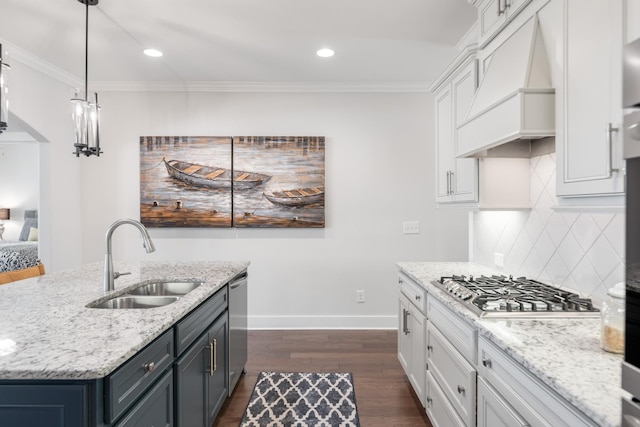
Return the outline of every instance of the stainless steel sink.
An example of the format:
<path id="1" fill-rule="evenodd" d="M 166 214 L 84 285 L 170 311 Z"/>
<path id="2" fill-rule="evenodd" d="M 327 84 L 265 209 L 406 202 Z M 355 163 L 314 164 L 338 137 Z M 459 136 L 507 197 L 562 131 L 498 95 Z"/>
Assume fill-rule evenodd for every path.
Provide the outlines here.
<path id="1" fill-rule="evenodd" d="M 202 282 L 192 281 L 156 281 L 145 284 L 131 290 L 127 294 L 134 295 L 167 296 L 182 296 L 192 291 L 202 284 Z"/>
<path id="2" fill-rule="evenodd" d="M 176 301 L 181 297 L 177 296 L 137 296 L 125 294 L 105 301 L 101 303 L 88 305 L 92 308 L 121 309 L 141 309 L 161 307 L 172 303 Z"/>
<path id="3" fill-rule="evenodd" d="M 102 302 L 88 304 L 87 308 L 126 309 L 143 309 L 161 307 L 173 303 L 183 296 L 200 286 L 204 282 L 193 280 L 156 280 L 141 284 L 125 293 Z"/>

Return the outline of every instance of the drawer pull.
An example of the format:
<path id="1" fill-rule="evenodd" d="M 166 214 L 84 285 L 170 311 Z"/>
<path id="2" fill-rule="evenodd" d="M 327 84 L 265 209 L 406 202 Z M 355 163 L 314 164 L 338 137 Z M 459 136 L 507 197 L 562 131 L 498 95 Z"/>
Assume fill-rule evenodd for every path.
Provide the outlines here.
<path id="1" fill-rule="evenodd" d="M 427 397 L 426 402 L 427 400 L 427 405 L 429 406 L 431 405 L 433 401 L 431 397 Z"/>
<path id="2" fill-rule="evenodd" d="M 428 344 L 427 349 L 429 352 L 433 351 L 433 346 L 429 345 Z"/>
<path id="3" fill-rule="evenodd" d="M 458 393 L 464 395 L 465 393 L 465 388 L 459 385 L 458 384 L 457 389 Z"/>
<path id="4" fill-rule="evenodd" d="M 420 301 L 421 300 L 421 296 L 420 295 L 416 295 L 415 298 L 416 301 Z"/>
<path id="5" fill-rule="evenodd" d="M 483 359 L 482 362 L 483 366 L 488 367 L 486 368 L 491 368 L 492 364 L 491 360 L 489 359 Z"/>
<path id="6" fill-rule="evenodd" d="M 155 363 L 153 362 L 148 362 L 150 363 L 145 363 L 143 366 L 143 368 L 146 373 L 150 373 L 154 371 L 155 369 Z"/>

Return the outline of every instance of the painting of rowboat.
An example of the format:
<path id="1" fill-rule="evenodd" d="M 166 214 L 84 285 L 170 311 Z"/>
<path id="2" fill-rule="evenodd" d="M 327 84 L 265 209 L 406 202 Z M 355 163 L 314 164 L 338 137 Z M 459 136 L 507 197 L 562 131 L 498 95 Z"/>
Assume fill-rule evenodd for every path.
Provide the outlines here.
<path id="1" fill-rule="evenodd" d="M 229 169 L 208 166 L 177 160 L 163 160 L 168 173 L 172 177 L 192 185 L 211 188 L 231 188 L 231 178 L 233 175 L 233 183 L 234 189 L 247 189 L 255 187 L 262 184 L 270 179 L 270 175 L 234 170 L 233 172 Z"/>
<path id="2" fill-rule="evenodd" d="M 312 187 L 314 188 L 303 188 L 280 191 L 276 191 L 269 193 L 264 193 L 265 197 L 274 204 L 289 207 L 300 207 L 317 203 L 321 203 L 324 199 L 324 188 Z"/>
<path id="3" fill-rule="evenodd" d="M 140 140 L 140 221 L 148 227 L 276 227 L 315 228 L 324 227 L 324 196 L 325 192 L 324 171 L 324 137 L 260 136 L 222 137 L 195 136 L 142 136 Z"/>

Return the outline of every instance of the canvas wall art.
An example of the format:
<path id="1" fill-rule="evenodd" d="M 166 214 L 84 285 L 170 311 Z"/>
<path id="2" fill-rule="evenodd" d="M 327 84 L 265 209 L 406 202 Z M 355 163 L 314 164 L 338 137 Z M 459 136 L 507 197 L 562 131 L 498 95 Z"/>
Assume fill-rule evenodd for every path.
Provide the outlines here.
<path id="1" fill-rule="evenodd" d="M 250 136 L 228 137 L 204 136 L 142 136 L 140 140 L 140 221 L 148 227 L 303 227 L 324 228 L 325 176 L 325 138 L 318 136 Z"/>

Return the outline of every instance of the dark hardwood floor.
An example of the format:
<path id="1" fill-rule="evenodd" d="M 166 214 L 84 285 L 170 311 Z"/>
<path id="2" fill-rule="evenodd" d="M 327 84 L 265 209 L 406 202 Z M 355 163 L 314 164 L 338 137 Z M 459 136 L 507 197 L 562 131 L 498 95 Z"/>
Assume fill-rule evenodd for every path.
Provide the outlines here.
<path id="1" fill-rule="evenodd" d="M 240 421 L 260 371 L 307 372 L 349 372 L 353 373 L 356 399 L 361 427 L 432 427 L 421 404 L 412 389 L 397 359 L 397 331 L 369 331 L 279 331 L 249 331 L 249 355 L 245 374 L 240 379 L 232 398 L 228 399 L 213 427 L 237 427 Z"/>

